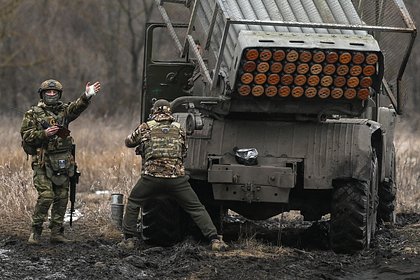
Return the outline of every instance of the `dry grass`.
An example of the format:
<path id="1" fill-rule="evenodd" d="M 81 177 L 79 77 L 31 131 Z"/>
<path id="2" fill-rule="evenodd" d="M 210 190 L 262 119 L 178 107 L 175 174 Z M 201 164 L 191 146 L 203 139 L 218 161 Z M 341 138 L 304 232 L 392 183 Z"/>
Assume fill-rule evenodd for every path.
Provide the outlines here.
<path id="1" fill-rule="evenodd" d="M 397 158 L 397 202 L 397 212 L 413 212 L 420 213 L 420 188 L 419 184 L 420 174 L 420 138 L 417 132 L 409 133 L 405 132 L 410 130 L 410 124 L 401 124 L 397 127 L 395 143 Z"/>
<path id="2" fill-rule="evenodd" d="M 119 119 L 95 119 L 89 116 L 82 116 L 69 126 L 77 146 L 76 160 L 82 174 L 77 192 L 76 205 L 84 215 L 81 220 L 94 228 L 96 233 L 108 232 L 111 226 L 109 222 L 110 212 L 110 193 L 123 193 L 126 197 L 140 175 L 141 162 L 139 157 L 135 155 L 133 150 L 124 147 L 124 139 L 136 125 L 139 116 L 130 117 L 126 116 Z M 19 132 L 21 119 L 2 116 L 0 117 L 2 125 L 0 133 L 1 144 L 0 151 L 0 204 L 3 208 L 0 213 L 1 229 L 22 229 L 26 231 L 30 228 L 30 222 L 37 195 L 32 183 L 32 171 L 30 167 L 30 162 L 20 146 L 20 136 Z M 96 195 L 95 191 L 108 191 L 108 194 Z"/>
<path id="3" fill-rule="evenodd" d="M 124 193 L 125 199 L 140 175 L 140 158 L 134 155 L 134 150 L 125 148 L 124 143 L 125 138 L 137 124 L 138 116 L 122 117 L 118 120 L 109 118 L 95 119 L 88 115 L 82 117 L 71 124 L 72 134 L 76 141 L 77 147 L 77 161 L 82 175 L 78 189 L 76 206 L 84 215 L 77 223 L 81 226 L 86 226 L 94 229 L 94 233 L 106 236 L 115 236 L 115 228 L 110 222 L 110 193 Z M 19 229 L 24 232 L 29 231 L 31 216 L 37 195 L 32 185 L 32 173 L 29 162 L 20 146 L 20 138 L 19 131 L 21 119 L 13 117 L 0 116 L 1 125 L 0 136 L 1 143 L 0 150 L 0 204 L 3 208 L 0 212 L 0 225 L 3 230 L 10 230 Z M 396 138 L 397 158 L 398 186 L 397 211 L 412 212 L 420 212 L 420 190 L 417 184 L 420 174 L 420 140 L 417 136 L 406 132 L 405 126 L 400 125 Z M 98 195 L 94 193 L 98 191 L 108 191 L 108 194 Z"/>

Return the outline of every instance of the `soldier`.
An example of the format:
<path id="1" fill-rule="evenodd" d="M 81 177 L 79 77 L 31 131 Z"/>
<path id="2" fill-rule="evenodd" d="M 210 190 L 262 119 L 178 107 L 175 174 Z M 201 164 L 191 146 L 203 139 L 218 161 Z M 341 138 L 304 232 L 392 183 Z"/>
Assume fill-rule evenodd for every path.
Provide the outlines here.
<path id="1" fill-rule="evenodd" d="M 125 143 L 128 148 L 142 147 L 143 164 L 141 177 L 133 188 L 129 196 L 123 221 L 124 240 L 119 243 L 120 246 L 129 249 L 134 248 L 134 239 L 137 234 L 137 221 L 141 205 L 144 200 L 160 195 L 167 195 L 175 198 L 182 208 L 189 214 L 200 229 L 204 236 L 210 240 L 212 250 L 217 251 L 225 250 L 228 246 L 224 243 L 220 236 L 217 235 L 217 231 L 209 215 L 188 182 L 189 177 L 185 175 L 183 159 L 186 155 L 187 150 L 186 141 L 186 136 L 179 123 L 175 122 L 170 107 L 170 103 L 164 99 L 160 99 L 155 102 L 152 109 L 151 120 L 141 124 L 126 138 Z"/>
<path id="2" fill-rule="evenodd" d="M 38 198 L 32 218 L 32 231 L 28 240 L 28 244 L 39 244 L 44 222 L 47 217 L 49 208 L 52 204 L 50 225 L 51 233 L 50 242 L 55 243 L 64 243 L 72 241 L 64 236 L 63 222 L 68 201 L 69 183 L 69 177 L 74 176 L 74 159 L 71 153 L 73 138 L 69 135 L 68 124 L 75 119 L 88 107 L 90 100 L 100 89 L 100 83 L 96 82 L 92 85 L 88 82 L 84 93 L 76 100 L 67 104 L 60 101 L 63 90 L 62 84 L 56 80 L 50 79 L 41 83 L 38 93 L 41 99 L 36 106 L 32 106 L 25 114 L 21 126 L 22 145 L 25 151 L 32 156 L 32 167 L 34 174 L 33 181 L 38 194 Z"/>

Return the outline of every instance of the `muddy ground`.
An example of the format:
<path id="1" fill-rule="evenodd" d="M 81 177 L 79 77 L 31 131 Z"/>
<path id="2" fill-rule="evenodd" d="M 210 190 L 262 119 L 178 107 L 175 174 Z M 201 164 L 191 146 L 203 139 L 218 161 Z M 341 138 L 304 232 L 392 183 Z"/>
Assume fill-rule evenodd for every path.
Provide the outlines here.
<path id="1" fill-rule="evenodd" d="M 319 223 L 311 225 L 305 222 L 287 221 L 273 219 L 268 222 L 252 223 L 233 216 L 224 224 L 224 232 L 230 248 L 227 252 L 213 252 L 208 249 L 207 244 L 190 239 L 171 247 L 153 247 L 140 243 L 138 248 L 128 251 L 120 250 L 117 245 L 119 238 L 105 238 L 100 232 L 94 233 L 79 221 L 68 232 L 68 236 L 75 240 L 73 244 L 53 245 L 48 242 L 49 232 L 44 232 L 41 246 L 28 246 L 26 242 L 27 234 L 7 234 L 7 229 L 0 229 L 0 279 L 190 279 L 358 279 L 420 279 L 420 214 L 398 214 L 396 226 L 379 228 L 371 249 L 353 255 L 335 254 L 328 247 L 327 223 Z"/>

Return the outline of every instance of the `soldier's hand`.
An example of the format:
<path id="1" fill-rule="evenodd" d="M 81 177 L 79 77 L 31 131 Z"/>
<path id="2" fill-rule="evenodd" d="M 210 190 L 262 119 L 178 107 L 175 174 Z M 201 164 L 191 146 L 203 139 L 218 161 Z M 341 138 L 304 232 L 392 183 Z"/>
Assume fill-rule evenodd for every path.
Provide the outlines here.
<path id="1" fill-rule="evenodd" d="M 91 85 L 90 86 L 90 82 L 87 82 L 85 91 L 85 95 L 88 97 L 90 97 L 96 95 L 96 93 L 100 91 L 101 85 L 99 81 L 98 81 Z"/>
<path id="2" fill-rule="evenodd" d="M 48 128 L 44 130 L 47 137 L 50 137 L 56 134 L 60 128 L 58 126 L 54 125 L 55 126 L 48 127 Z"/>

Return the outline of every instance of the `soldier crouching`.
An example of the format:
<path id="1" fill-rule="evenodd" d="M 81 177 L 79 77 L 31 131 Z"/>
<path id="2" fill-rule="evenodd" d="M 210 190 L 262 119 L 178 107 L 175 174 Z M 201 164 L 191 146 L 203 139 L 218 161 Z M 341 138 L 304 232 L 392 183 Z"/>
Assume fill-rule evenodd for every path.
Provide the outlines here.
<path id="1" fill-rule="evenodd" d="M 186 136 L 179 123 L 175 122 L 171 111 L 170 104 L 167 100 L 161 99 L 155 102 L 152 109 L 151 120 L 145 123 L 140 124 L 125 140 L 126 146 L 132 148 L 140 146 L 144 148 L 142 153 L 143 159 L 142 176 L 133 188 L 129 196 L 123 221 L 124 240 L 118 244 L 123 248 L 130 249 L 134 248 L 134 239 L 137 234 L 137 220 L 142 203 L 147 199 L 163 195 L 174 198 L 184 210 L 187 214 L 188 213 L 199 228 L 204 236 L 210 241 L 211 249 L 215 251 L 220 251 L 224 250 L 228 247 L 217 233 L 217 231 L 208 213 L 191 187 L 185 174 L 183 160 L 187 153 Z"/>

